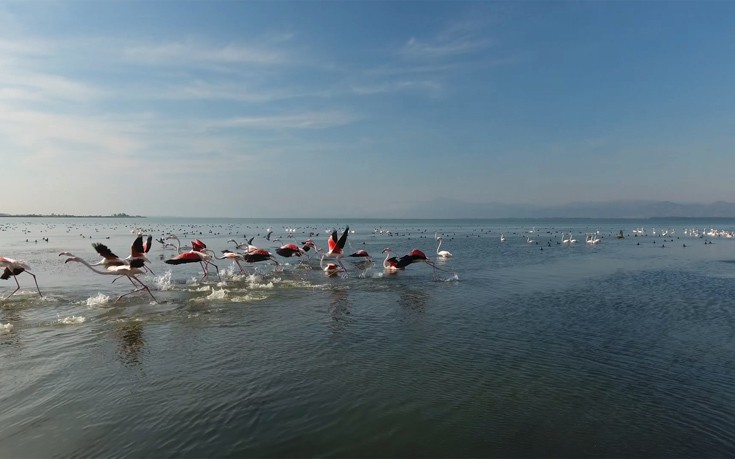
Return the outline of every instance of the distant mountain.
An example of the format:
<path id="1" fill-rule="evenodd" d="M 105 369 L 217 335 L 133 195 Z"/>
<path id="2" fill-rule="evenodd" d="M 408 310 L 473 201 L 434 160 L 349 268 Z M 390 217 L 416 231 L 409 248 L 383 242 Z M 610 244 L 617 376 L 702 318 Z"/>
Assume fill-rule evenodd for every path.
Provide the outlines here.
<path id="1" fill-rule="evenodd" d="M 473 203 L 443 198 L 439 198 L 428 202 L 420 203 L 405 211 L 403 216 L 413 218 L 663 218 L 667 217 L 684 218 L 735 218 L 735 203 L 720 201 L 708 204 L 694 203 L 679 203 L 668 201 L 618 201 L 596 202 L 579 202 L 547 207 L 517 204 L 491 203 Z"/>

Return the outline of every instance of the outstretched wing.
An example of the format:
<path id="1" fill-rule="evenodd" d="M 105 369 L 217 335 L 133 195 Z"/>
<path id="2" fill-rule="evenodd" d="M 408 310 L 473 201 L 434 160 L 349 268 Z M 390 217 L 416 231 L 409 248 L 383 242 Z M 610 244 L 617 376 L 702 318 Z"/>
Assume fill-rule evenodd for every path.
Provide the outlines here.
<path id="1" fill-rule="evenodd" d="M 119 257 L 112 252 L 107 246 L 101 243 L 93 243 L 92 245 L 98 254 L 108 260 L 119 259 Z"/>
<path id="2" fill-rule="evenodd" d="M 142 235 L 138 235 L 131 246 L 131 257 L 137 258 L 143 256 L 145 251 L 143 241 Z"/>

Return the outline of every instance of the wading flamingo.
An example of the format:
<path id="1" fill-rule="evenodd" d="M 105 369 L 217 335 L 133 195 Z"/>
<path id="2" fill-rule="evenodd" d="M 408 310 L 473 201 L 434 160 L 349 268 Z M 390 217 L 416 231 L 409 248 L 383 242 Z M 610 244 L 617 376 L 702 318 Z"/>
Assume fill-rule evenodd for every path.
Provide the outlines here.
<path id="1" fill-rule="evenodd" d="M 206 253 L 206 245 L 201 241 L 199 239 L 192 241 L 192 250 L 181 253 L 174 257 L 165 261 L 165 263 L 174 265 L 199 262 L 203 270 L 202 280 L 208 277 L 208 266 L 210 265 L 214 267 L 217 273 L 218 278 L 221 279 L 217 265 L 211 262 L 212 256 Z"/>
<path id="2" fill-rule="evenodd" d="M 436 254 L 441 257 L 444 258 L 448 258 L 453 256 L 451 252 L 445 250 L 441 251 L 440 250 L 443 240 L 443 238 L 439 236 L 435 233 L 435 238 L 438 242 L 438 245 L 436 250 Z"/>
<path id="3" fill-rule="evenodd" d="M 17 278 L 17 275 L 25 272 L 33 277 L 40 297 L 42 297 L 35 274 L 30 272 L 30 266 L 23 261 L 2 257 L 0 257 L 0 267 L 4 268 L 3 272 L 0 276 L 0 279 L 7 280 L 12 276 L 16 282 L 17 288 L 6 297 L 6 299 L 16 293 L 20 288 Z"/>
<path id="4" fill-rule="evenodd" d="M 140 259 L 132 259 L 129 264 L 107 266 L 105 271 L 101 271 L 95 268 L 95 267 L 79 257 L 73 256 L 64 261 L 67 263 L 71 261 L 81 263 L 94 272 L 102 275 L 125 276 L 127 277 L 136 289 L 120 296 L 116 300 L 116 302 L 126 296 L 139 291 L 146 290 L 155 302 L 157 303 L 156 299 L 152 294 L 149 288 L 139 279 L 136 276 L 145 272 L 139 268 L 144 266 L 144 261 Z"/>

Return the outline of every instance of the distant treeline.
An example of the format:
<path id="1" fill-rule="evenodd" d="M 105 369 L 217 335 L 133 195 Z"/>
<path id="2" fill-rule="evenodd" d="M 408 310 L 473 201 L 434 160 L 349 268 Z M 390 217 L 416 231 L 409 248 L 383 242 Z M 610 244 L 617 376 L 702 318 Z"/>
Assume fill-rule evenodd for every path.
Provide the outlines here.
<path id="1" fill-rule="evenodd" d="M 129 215 L 125 213 L 118 213 L 110 215 L 84 215 L 62 214 L 58 214 L 54 213 L 50 214 L 12 214 L 0 213 L 0 217 L 12 217 L 35 218 L 147 218 L 139 215 Z"/>

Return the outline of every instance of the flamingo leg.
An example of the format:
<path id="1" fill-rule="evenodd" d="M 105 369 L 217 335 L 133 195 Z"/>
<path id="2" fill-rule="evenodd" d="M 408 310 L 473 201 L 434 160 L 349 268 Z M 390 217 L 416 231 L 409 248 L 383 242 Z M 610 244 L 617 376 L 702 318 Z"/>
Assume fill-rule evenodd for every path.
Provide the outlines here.
<path id="1" fill-rule="evenodd" d="M 26 272 L 26 273 L 32 276 L 34 280 L 34 282 L 36 286 L 40 297 L 44 297 L 43 296 L 40 291 L 40 289 L 37 282 L 36 275 L 27 271 Z"/>
<path id="2" fill-rule="evenodd" d="M 342 262 L 341 259 L 341 257 L 337 257 L 339 258 L 336 258 L 337 263 L 340 265 L 344 272 L 343 278 L 348 278 L 349 276 L 349 274 L 346 268 Z"/>
<path id="3" fill-rule="evenodd" d="M 207 262 L 207 264 L 210 264 L 215 268 L 218 278 L 220 281 L 221 283 L 221 277 L 219 273 L 219 269 L 218 269 L 217 265 L 214 264 L 210 262 Z"/>
<path id="4" fill-rule="evenodd" d="M 240 260 L 235 259 L 236 264 L 238 265 L 240 270 L 241 274 L 245 274 L 245 272 L 242 266 L 239 261 Z"/>
<path id="5" fill-rule="evenodd" d="M 20 289 L 20 287 L 19 283 L 17 279 L 17 276 L 13 275 L 13 277 L 16 283 L 17 287 L 13 292 L 8 295 L 5 299 L 7 299 L 14 294 Z"/>
<path id="6" fill-rule="evenodd" d="M 133 279 L 138 282 L 140 286 L 134 290 L 127 293 L 119 296 L 116 300 L 116 302 L 122 298 L 131 294 L 144 290 L 146 290 L 155 302 L 158 303 L 156 299 L 152 294 L 149 288 L 141 281 L 134 276 L 125 276 L 128 277 L 133 285 L 137 287 Z"/>
<path id="7" fill-rule="evenodd" d="M 199 280 L 205 280 L 203 279 L 208 278 L 208 271 L 204 262 L 200 261 L 200 265 L 201 265 L 203 271 L 203 275 L 201 279 Z"/>

